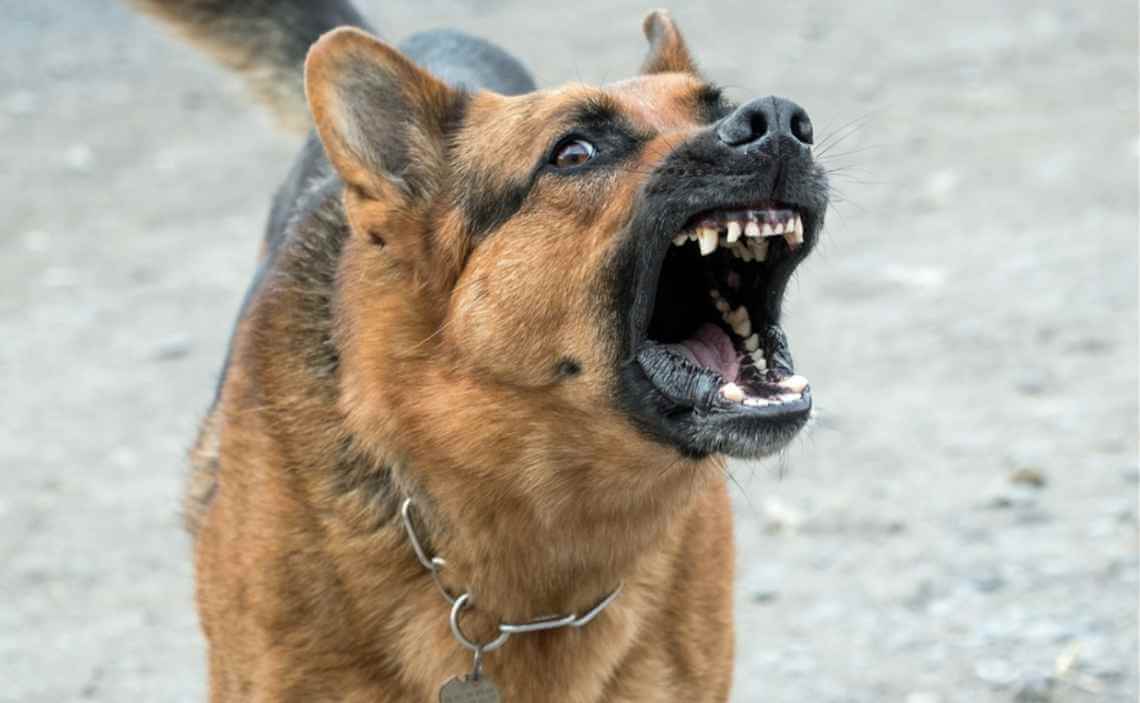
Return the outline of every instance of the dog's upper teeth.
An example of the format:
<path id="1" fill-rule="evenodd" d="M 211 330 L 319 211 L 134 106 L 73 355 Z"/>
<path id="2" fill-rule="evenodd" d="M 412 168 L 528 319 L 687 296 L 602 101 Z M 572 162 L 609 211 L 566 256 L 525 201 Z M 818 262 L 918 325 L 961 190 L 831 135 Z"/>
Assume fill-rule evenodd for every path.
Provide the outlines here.
<path id="1" fill-rule="evenodd" d="M 718 245 L 719 235 L 717 229 L 710 227 L 701 227 L 698 231 L 699 246 L 701 255 L 706 256 L 714 252 Z"/>
<path id="2" fill-rule="evenodd" d="M 719 217 L 705 216 L 691 229 L 676 235 L 671 239 L 675 246 L 682 246 L 688 241 L 697 242 L 701 256 L 707 256 L 715 252 L 718 247 L 728 249 L 734 257 L 746 262 L 766 260 L 769 248 L 768 237 L 783 237 L 791 251 L 799 248 L 804 243 L 804 227 L 800 214 L 790 210 L 744 210 L 724 213 Z"/>
<path id="3" fill-rule="evenodd" d="M 794 250 L 804 243 L 804 230 L 802 220 L 799 214 L 795 214 L 794 220 L 784 234 L 784 238 L 788 245 L 789 249 Z"/>

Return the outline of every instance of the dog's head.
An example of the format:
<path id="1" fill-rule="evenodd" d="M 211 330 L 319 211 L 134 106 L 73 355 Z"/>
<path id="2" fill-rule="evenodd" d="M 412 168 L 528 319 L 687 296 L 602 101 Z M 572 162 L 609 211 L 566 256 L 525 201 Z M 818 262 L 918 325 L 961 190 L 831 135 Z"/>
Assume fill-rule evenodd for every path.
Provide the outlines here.
<path id="1" fill-rule="evenodd" d="M 383 43 L 358 30 L 340 29 L 325 36 L 310 50 L 305 84 L 321 142 L 346 185 L 344 200 L 352 231 L 338 275 L 338 342 L 342 348 L 342 403 L 355 428 L 399 444 L 410 427 L 454 461 L 480 463 L 488 450 L 522 464 L 584 465 L 600 461 L 766 456 L 786 445 L 811 414 L 810 388 L 796 374 L 778 321 L 787 279 L 817 241 L 827 203 L 828 182 L 811 154 L 812 126 L 803 109 L 771 96 L 732 105 L 698 74 L 677 28 L 665 13 L 653 13 L 644 24 L 651 49 L 639 77 L 600 87 L 575 84 L 513 97 L 483 92 L 468 94 L 450 88 Z"/>

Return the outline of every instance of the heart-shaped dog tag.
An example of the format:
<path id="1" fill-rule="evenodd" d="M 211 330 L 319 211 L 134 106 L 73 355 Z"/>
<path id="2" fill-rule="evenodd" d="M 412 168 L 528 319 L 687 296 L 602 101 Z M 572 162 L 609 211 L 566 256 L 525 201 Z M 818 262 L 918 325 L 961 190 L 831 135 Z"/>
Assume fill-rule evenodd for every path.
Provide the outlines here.
<path id="1" fill-rule="evenodd" d="M 498 690 L 492 682 L 485 676 L 481 676 L 476 680 L 469 675 L 462 678 L 454 677 L 440 688 L 439 703 L 500 703 L 500 698 Z"/>

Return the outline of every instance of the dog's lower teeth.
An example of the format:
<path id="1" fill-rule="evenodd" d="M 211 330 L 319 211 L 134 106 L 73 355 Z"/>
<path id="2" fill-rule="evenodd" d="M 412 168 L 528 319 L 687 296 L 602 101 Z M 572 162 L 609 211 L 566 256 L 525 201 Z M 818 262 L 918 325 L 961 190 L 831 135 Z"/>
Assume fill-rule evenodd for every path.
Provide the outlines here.
<path id="1" fill-rule="evenodd" d="M 783 388 L 787 389 L 793 393 L 801 395 L 808 385 L 808 380 L 802 376 L 798 375 L 792 375 L 780 381 L 778 385 Z"/>
<path id="2" fill-rule="evenodd" d="M 720 390 L 721 395 L 732 402 L 741 402 L 747 397 L 743 389 L 735 383 L 728 383 L 721 387 Z"/>

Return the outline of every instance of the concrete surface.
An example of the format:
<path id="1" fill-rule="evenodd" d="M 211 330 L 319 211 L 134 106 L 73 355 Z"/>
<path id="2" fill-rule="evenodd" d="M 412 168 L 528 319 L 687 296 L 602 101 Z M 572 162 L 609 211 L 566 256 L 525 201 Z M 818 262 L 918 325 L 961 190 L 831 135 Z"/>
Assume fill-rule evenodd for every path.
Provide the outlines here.
<path id="1" fill-rule="evenodd" d="M 861 2 L 748 2 L 675 5 L 674 12 L 705 70 L 738 97 L 774 93 L 796 98 L 835 145 L 827 154 L 840 192 L 822 247 L 792 287 L 787 324 L 800 369 L 813 380 L 820 415 L 812 431 L 778 462 L 735 468 L 739 544 L 737 702 L 1133 701 L 1137 699 L 1137 9 L 1134 2 Z M 233 314 L 250 273 L 269 197 L 295 148 L 246 97 L 236 81 L 109 0 L 0 1 L 0 418 L 0 700 L 39 703 L 63 701 L 202 701 L 203 648 L 192 607 L 188 545 L 175 516 L 185 451 L 211 390 Z M 505 44 L 532 66 L 542 82 L 616 80 L 633 72 L 643 54 L 642 3 L 583 0 L 551 9 L 513 0 L 479 3 L 422 0 L 411 5 L 364 3 L 388 37 L 455 24 Z"/>

